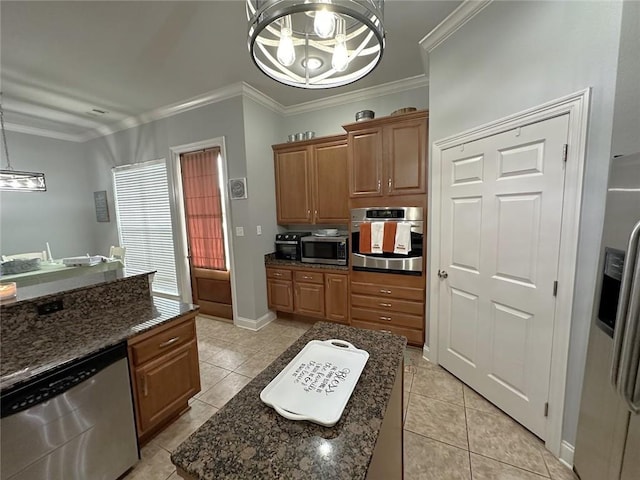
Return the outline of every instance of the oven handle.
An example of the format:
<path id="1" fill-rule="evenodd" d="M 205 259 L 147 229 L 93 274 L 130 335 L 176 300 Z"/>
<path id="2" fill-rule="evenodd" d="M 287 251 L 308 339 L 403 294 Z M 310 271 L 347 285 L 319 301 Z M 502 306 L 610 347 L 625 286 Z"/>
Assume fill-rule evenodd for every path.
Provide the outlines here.
<path id="1" fill-rule="evenodd" d="M 404 223 L 408 223 L 411 225 L 410 230 L 412 233 L 423 234 L 424 226 L 423 228 L 424 222 L 422 221 L 404 221 L 402 220 L 398 221 L 386 220 L 387 222 Z M 352 233 L 359 232 L 360 226 L 363 223 L 372 223 L 368 222 L 356 221 L 351 223 L 351 229 Z M 379 221 L 385 221 L 384 219 Z"/>
<path id="2" fill-rule="evenodd" d="M 280 244 L 287 245 L 297 245 L 298 243 L 298 241 L 286 241 L 276 240 L 275 243 L 276 245 Z"/>

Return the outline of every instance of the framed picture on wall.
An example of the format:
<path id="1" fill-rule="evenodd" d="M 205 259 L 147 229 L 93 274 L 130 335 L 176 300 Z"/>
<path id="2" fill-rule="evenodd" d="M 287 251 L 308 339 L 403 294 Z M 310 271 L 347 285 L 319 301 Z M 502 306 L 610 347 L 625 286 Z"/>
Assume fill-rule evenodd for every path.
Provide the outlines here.
<path id="1" fill-rule="evenodd" d="M 237 178 L 235 179 L 229 179 L 229 185 L 230 197 L 232 200 L 239 199 L 246 199 L 247 195 L 246 178 Z"/>

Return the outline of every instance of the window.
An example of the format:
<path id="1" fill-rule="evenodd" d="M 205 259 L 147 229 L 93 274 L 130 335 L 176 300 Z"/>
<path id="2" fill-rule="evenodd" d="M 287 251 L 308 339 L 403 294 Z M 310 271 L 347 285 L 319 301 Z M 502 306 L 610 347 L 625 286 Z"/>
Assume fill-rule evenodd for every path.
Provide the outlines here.
<path id="1" fill-rule="evenodd" d="M 157 270 L 153 283 L 153 292 L 170 295 L 178 295 L 175 261 L 173 234 L 167 173 L 165 159 L 146 162 L 113 168 L 116 211 L 120 245 L 126 247 L 126 269 L 128 274 L 135 274 Z"/>

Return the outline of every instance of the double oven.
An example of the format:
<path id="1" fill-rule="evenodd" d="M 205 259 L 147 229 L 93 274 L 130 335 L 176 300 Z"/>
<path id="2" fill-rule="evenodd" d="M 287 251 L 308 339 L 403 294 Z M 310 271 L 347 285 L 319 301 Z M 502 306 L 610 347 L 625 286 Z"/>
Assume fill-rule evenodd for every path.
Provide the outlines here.
<path id="1" fill-rule="evenodd" d="M 424 212 L 422 207 L 373 207 L 351 209 L 351 262 L 353 270 L 422 276 L 424 259 L 423 255 L 424 241 Z M 411 235 L 406 253 L 393 253 L 393 251 L 385 251 L 381 253 L 373 253 L 361 251 L 360 233 L 362 225 L 366 223 L 381 222 L 383 229 L 386 223 L 407 224 Z"/>

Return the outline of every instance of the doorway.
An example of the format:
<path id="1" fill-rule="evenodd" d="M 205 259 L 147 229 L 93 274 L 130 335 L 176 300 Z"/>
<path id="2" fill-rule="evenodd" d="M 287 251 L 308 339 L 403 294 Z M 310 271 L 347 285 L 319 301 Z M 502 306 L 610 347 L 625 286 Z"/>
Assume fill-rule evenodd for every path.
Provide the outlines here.
<path id="1" fill-rule="evenodd" d="M 561 441 L 570 330 L 574 289 L 588 113 L 589 93 L 587 89 L 433 143 L 431 171 L 431 206 L 429 271 L 430 275 L 428 343 L 423 351 L 429 359 L 444 366 L 542 438 L 549 450 L 570 462 L 571 451 Z"/>

